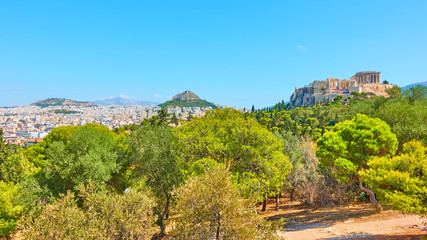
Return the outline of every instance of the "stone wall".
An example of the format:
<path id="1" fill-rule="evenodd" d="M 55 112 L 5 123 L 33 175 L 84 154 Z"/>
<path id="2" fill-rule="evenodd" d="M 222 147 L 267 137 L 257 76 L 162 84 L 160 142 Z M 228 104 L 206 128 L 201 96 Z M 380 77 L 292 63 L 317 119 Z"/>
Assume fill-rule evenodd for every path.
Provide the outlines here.
<path id="1" fill-rule="evenodd" d="M 365 84 L 360 88 L 362 89 L 361 92 L 372 92 L 379 96 L 383 96 L 388 97 L 388 95 L 386 91 L 389 88 L 391 88 L 396 85 L 388 84 Z"/>

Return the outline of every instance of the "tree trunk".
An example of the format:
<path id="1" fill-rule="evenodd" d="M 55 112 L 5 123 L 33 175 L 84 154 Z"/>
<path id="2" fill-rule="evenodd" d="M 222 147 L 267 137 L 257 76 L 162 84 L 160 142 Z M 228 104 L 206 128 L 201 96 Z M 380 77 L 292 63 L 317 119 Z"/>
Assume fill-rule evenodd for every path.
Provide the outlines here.
<path id="1" fill-rule="evenodd" d="M 167 193 L 166 196 L 166 204 L 163 214 L 163 219 L 166 220 L 167 220 L 168 216 L 168 211 L 170 203 L 170 197 Z"/>
<path id="2" fill-rule="evenodd" d="M 267 199 L 268 198 L 265 198 L 262 205 L 262 210 L 260 211 L 266 211 Z"/>
<path id="3" fill-rule="evenodd" d="M 295 197 L 294 196 L 295 190 L 293 189 L 291 190 L 290 191 L 290 201 L 295 201 Z"/>
<path id="4" fill-rule="evenodd" d="M 160 226 L 161 230 L 160 235 L 161 237 L 165 236 L 165 227 L 163 221 Z"/>
<path id="5" fill-rule="evenodd" d="M 222 215 L 218 214 L 217 225 L 218 223 L 216 234 L 216 240 L 219 240 L 220 238 L 220 232 L 221 220 L 221 216 Z"/>
<path id="6" fill-rule="evenodd" d="M 160 228 L 161 232 L 160 233 L 160 237 L 163 237 L 165 234 L 165 226 L 163 221 L 167 219 L 168 217 L 168 213 L 170 202 L 170 196 L 165 190 L 166 204 L 165 208 L 162 214 L 159 210 L 158 217 L 158 219 L 156 223 Z"/>
<path id="7" fill-rule="evenodd" d="M 364 191 L 369 195 L 370 201 L 376 208 L 376 212 L 379 213 L 383 212 L 382 211 L 382 208 L 380 204 L 375 197 L 374 193 L 369 189 L 363 186 L 361 179 L 361 178 L 358 174 L 358 180 L 360 189 Z"/>
<path id="8" fill-rule="evenodd" d="M 275 210 L 278 211 L 279 210 L 279 206 L 280 202 L 279 203 L 280 193 L 278 193 L 276 197 L 276 205 Z"/>
<path id="9" fill-rule="evenodd" d="M 165 234 L 165 227 L 163 221 L 164 219 L 162 214 L 159 214 L 156 223 L 160 228 L 160 237 L 163 237 Z"/>

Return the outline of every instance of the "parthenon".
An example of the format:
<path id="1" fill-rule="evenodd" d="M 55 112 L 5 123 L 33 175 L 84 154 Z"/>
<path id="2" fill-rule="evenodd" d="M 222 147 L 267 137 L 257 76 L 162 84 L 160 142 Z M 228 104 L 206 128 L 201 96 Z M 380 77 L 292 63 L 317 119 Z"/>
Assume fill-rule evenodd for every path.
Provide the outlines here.
<path id="1" fill-rule="evenodd" d="M 327 78 L 326 80 L 316 80 L 309 84 L 310 85 L 302 88 L 296 87 L 294 92 L 291 97 L 291 102 L 293 106 L 305 105 L 312 106 L 316 104 L 329 102 L 338 95 L 349 96 L 353 92 L 363 93 L 364 92 L 370 92 L 379 95 L 386 96 L 387 94 L 385 90 L 394 86 L 394 85 L 381 83 L 380 72 L 372 71 L 362 71 L 353 75 L 350 79 Z"/>
<path id="2" fill-rule="evenodd" d="M 364 72 L 359 72 L 354 75 L 349 79 L 357 82 L 357 84 L 368 84 L 370 83 L 379 84 L 381 83 L 380 78 L 380 72 L 376 72 L 372 71 L 373 72 L 367 71 L 362 71 Z"/>

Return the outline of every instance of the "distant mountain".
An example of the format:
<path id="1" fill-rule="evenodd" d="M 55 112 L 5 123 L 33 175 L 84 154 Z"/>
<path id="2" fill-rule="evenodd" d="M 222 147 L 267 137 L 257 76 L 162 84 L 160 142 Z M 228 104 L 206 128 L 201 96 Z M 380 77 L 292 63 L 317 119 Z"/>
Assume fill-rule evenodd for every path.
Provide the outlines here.
<path id="1" fill-rule="evenodd" d="M 96 105 L 90 102 L 81 102 L 68 99 L 60 98 L 48 98 L 48 99 L 37 101 L 32 104 L 32 105 L 39 106 L 43 108 L 51 106 L 85 106 L 83 107 L 92 106 Z"/>
<path id="2" fill-rule="evenodd" d="M 116 97 L 114 98 L 110 98 L 102 100 L 93 101 L 94 104 L 101 105 L 115 105 L 124 106 L 131 105 L 148 106 L 153 107 L 151 106 L 156 106 L 159 104 L 158 103 L 147 101 L 138 100 L 120 97 Z"/>
<path id="3" fill-rule="evenodd" d="M 413 87 L 415 87 L 419 85 L 426 87 L 427 87 L 427 81 L 424 82 L 416 83 L 405 86 L 400 89 L 405 90 L 412 88 Z"/>
<path id="4" fill-rule="evenodd" d="M 209 107 L 216 108 L 218 107 L 214 104 L 205 100 L 199 98 L 194 92 L 187 90 L 182 93 L 176 95 L 169 101 L 168 101 L 158 105 L 163 108 L 172 107 Z"/>

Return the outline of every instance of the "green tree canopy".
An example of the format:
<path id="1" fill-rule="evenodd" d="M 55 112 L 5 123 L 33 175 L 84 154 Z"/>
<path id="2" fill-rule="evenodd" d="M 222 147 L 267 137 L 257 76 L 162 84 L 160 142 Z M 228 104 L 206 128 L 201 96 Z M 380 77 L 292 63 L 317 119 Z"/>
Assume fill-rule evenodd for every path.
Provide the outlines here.
<path id="1" fill-rule="evenodd" d="M 389 156 L 394 155 L 397 149 L 397 138 L 391 131 L 390 127 L 383 121 L 377 118 L 371 118 L 365 115 L 357 114 L 352 120 L 348 120 L 335 125 L 332 131 L 326 132 L 317 142 L 319 150 L 316 153 L 320 159 L 322 165 L 331 167 L 333 174 L 343 180 L 348 180 L 348 176 L 357 176 L 360 188 L 369 194 L 372 202 L 377 206 L 377 210 L 381 212 L 381 207 L 370 190 L 362 186 L 362 180 L 357 172 L 368 167 L 368 161 L 377 156 Z"/>
<path id="2" fill-rule="evenodd" d="M 423 96 L 422 90 L 419 89 L 411 92 L 409 89 L 402 95 L 397 94 L 396 96 L 390 98 L 378 97 L 374 97 L 369 99 L 365 99 L 351 106 L 347 111 L 343 113 L 343 119 L 352 119 L 356 114 L 361 113 L 373 117 L 379 118 L 385 121 L 390 126 L 392 131 L 397 137 L 399 141 L 399 149 L 401 150 L 404 143 L 411 141 L 412 139 L 419 140 L 425 144 L 427 144 L 427 108 L 425 107 L 427 103 L 427 98 Z"/>
<path id="3" fill-rule="evenodd" d="M 65 143 L 61 141 L 53 141 L 47 150 L 46 165 L 42 171 L 45 177 L 54 193 L 63 193 L 69 190 L 75 190 L 75 187 L 90 180 L 97 184 L 106 183 L 112 176 L 112 174 L 118 172 L 121 166 L 118 158 L 119 146 L 114 133 L 104 126 L 98 125 L 87 125 L 72 132 L 70 139 Z"/>
<path id="4" fill-rule="evenodd" d="M 9 144 L 6 144 L 3 139 L 3 129 L 0 129 L 0 167 L 1 167 L 6 159 L 9 158 L 11 151 Z M 3 175 L 5 174 L 3 174 L 0 169 L 0 180 L 3 180 L 4 176 Z"/>
<path id="5" fill-rule="evenodd" d="M 17 220 L 20 216 L 24 209 L 17 203 L 17 197 L 21 189 L 16 185 L 12 182 L 8 183 L 0 180 L 0 238 L 8 238 L 11 233 L 15 230 Z"/>
<path id="6" fill-rule="evenodd" d="M 427 144 L 427 99 L 423 98 L 420 99 L 411 103 L 411 100 L 407 98 L 398 97 L 390 100 L 385 104 L 381 105 L 376 112 L 378 117 L 382 119 L 388 123 L 391 127 L 393 133 L 395 133 L 398 138 L 401 145 L 399 149 L 401 149 L 404 143 L 411 141 L 412 139 L 421 141 L 425 144 Z"/>
<path id="7" fill-rule="evenodd" d="M 361 175 L 366 183 L 370 185 L 379 198 L 392 205 L 394 209 L 400 210 L 407 213 L 427 214 L 427 147 L 423 146 L 419 141 L 411 141 L 404 144 L 402 153 L 393 157 L 376 157 L 367 163 L 369 168 L 361 171 Z"/>
<path id="8" fill-rule="evenodd" d="M 3 180 L 7 182 L 12 182 L 16 183 L 20 182 L 30 175 L 36 172 L 36 169 L 33 164 L 29 161 L 25 155 L 24 150 L 19 146 L 15 145 L 13 146 L 9 146 L 8 152 L 8 156 L 4 159 L 2 163 L 0 163 L 0 180 Z"/>
<path id="9" fill-rule="evenodd" d="M 29 161 L 37 167 L 43 168 L 46 161 L 47 150 L 53 143 L 57 142 L 61 142 L 65 145 L 70 140 L 72 136 L 75 131 L 82 128 L 82 126 L 64 126 L 55 128 L 44 138 L 42 142 L 33 145 L 26 148 L 26 155 Z M 96 129 L 99 131 L 104 132 L 109 134 L 110 130 L 104 126 L 95 124 L 87 124 L 83 127 L 87 128 Z"/>
<path id="10" fill-rule="evenodd" d="M 72 133 L 76 130 L 80 128 L 79 126 L 61 126 L 63 127 L 58 127 L 53 129 L 43 140 L 43 142 L 49 143 L 57 141 L 61 141 L 64 143 L 71 139 Z"/>
<path id="11" fill-rule="evenodd" d="M 406 90 L 404 90 L 403 95 L 409 99 L 410 103 L 414 103 L 420 101 L 426 100 L 427 98 L 427 87 L 425 86 L 417 85 L 419 86 L 416 86 Z"/>
<path id="12" fill-rule="evenodd" d="M 195 119 L 180 127 L 174 128 L 175 132 L 179 139 L 178 143 L 183 169 L 188 170 L 195 161 L 205 158 L 209 158 L 230 166 L 230 169 L 241 188 L 247 195 L 262 201 L 267 196 L 276 194 L 284 184 L 286 176 L 290 171 L 292 167 L 288 158 L 283 153 L 283 142 L 276 138 L 273 134 L 253 120 L 248 118 L 244 118 L 243 114 L 236 110 L 228 108 L 229 109 L 218 109 L 207 112 L 205 117 Z"/>

